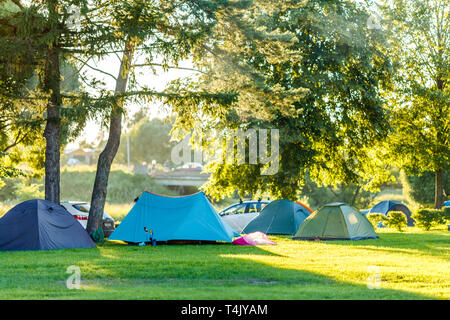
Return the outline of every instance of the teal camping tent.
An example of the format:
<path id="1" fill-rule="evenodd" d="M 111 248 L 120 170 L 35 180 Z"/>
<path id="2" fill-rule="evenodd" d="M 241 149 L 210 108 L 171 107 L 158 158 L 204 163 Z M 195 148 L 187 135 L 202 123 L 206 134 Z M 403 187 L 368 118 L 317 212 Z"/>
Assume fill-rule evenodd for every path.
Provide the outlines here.
<path id="1" fill-rule="evenodd" d="M 249 222 L 242 232 L 247 234 L 258 231 L 268 234 L 282 234 L 293 235 L 298 229 L 300 225 L 310 214 L 307 208 L 300 204 L 299 203 L 284 199 L 279 199 L 272 202 L 264 207 L 260 214 L 256 218 Z"/>
<path id="2" fill-rule="evenodd" d="M 149 242 L 150 234 L 150 229 L 153 236 L 153 240 L 159 241 L 182 240 L 217 241 L 232 242 L 233 236 L 239 236 L 228 224 L 221 219 L 202 191 L 198 193 L 186 196 L 172 197 L 158 195 L 148 192 L 144 192 L 139 198 L 127 215 L 110 236 L 108 240 L 119 240 L 131 243 Z M 147 233 L 144 228 L 149 231 Z"/>

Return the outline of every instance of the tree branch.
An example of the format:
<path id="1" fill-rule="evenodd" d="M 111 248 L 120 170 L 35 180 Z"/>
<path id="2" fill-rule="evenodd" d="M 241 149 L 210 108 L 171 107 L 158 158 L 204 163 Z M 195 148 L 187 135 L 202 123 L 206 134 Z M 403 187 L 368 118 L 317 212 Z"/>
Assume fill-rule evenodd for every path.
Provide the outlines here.
<path id="1" fill-rule="evenodd" d="M 199 70 L 191 68 L 183 67 L 171 66 L 167 66 L 162 64 L 154 63 L 146 63 L 142 64 L 135 64 L 130 67 L 138 67 L 151 66 L 155 66 L 170 69 L 175 69 L 191 71 L 197 72 L 201 73 L 206 74 L 206 72 Z"/>
<path id="2" fill-rule="evenodd" d="M 10 145 L 6 147 L 3 151 L 3 152 L 7 152 L 10 149 L 14 147 L 22 141 L 23 141 L 26 136 L 26 134 L 24 134 L 20 139 L 21 132 L 20 130 L 16 137 L 15 141 Z"/>
<path id="3" fill-rule="evenodd" d="M 85 62 L 78 58 L 74 56 L 75 59 L 79 61 L 84 65 L 82 66 L 86 66 L 95 71 L 102 73 L 111 77 L 116 81 L 117 81 L 117 78 L 113 75 L 107 72 L 97 68 L 93 67 L 88 64 L 87 65 L 87 61 Z"/>
<path id="4" fill-rule="evenodd" d="M 15 4 L 22 10 L 26 9 L 24 7 L 20 2 L 20 0 L 10 0 Z"/>

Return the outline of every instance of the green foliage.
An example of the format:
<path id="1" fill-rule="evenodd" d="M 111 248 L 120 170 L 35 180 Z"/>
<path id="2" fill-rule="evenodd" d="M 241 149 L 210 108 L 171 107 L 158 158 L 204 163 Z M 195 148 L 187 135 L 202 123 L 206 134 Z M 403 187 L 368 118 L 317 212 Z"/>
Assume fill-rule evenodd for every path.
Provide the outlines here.
<path id="1" fill-rule="evenodd" d="M 367 30 L 368 13 L 350 2 L 308 1 L 301 5 L 294 5 L 290 2 L 270 1 L 249 2 L 249 7 L 244 10 L 237 8 L 228 10 L 212 33 L 213 41 L 209 51 L 202 56 L 198 63 L 206 72 L 199 76 L 198 85 L 205 90 L 224 90 L 238 93 L 238 98 L 231 107 L 215 107 L 205 104 L 178 104 L 173 107 L 178 116 L 175 127 L 202 133 L 212 129 L 222 132 L 238 129 L 280 129 L 280 167 L 275 175 L 261 175 L 260 171 L 265 165 L 234 164 L 224 163 L 223 159 L 208 164 L 207 170 L 213 174 L 205 189 L 214 199 L 230 195 L 237 189 L 243 194 L 269 193 L 277 197 L 293 199 L 303 185 L 305 174 L 309 173 L 314 181 L 322 185 L 354 184 L 363 186 L 365 190 L 374 190 L 383 182 L 389 179 L 389 173 L 374 160 L 382 152 L 370 150 L 386 134 L 388 127 L 379 90 L 388 82 L 390 75 L 390 63 L 382 51 L 383 33 Z M 218 146 L 217 151 L 223 151 L 223 146 Z"/>
<path id="2" fill-rule="evenodd" d="M 33 35 L 41 33 L 43 17 L 34 6 L 23 10 L 9 0 L 0 4 L 0 11 L 0 47 L 3 55 L 0 61 L 0 123 L 0 151 L 2 155 L 0 159 L 0 177 L 16 175 L 19 171 L 16 167 L 14 172 L 10 170 L 20 164 L 20 173 L 38 177 L 42 173 L 45 142 L 43 135 L 45 120 L 46 97 L 42 90 L 43 84 L 42 71 L 39 67 L 39 63 L 45 63 L 44 54 L 42 43 L 38 45 Z M 73 65 L 67 62 L 61 56 L 61 89 L 64 93 L 77 91 L 79 85 L 78 72 Z M 68 121 L 66 118 L 62 123 L 61 139 L 64 143 L 75 132 L 80 132 L 80 128 L 84 123 Z"/>
<path id="3" fill-rule="evenodd" d="M 21 202 L 32 199 L 42 199 L 45 197 L 42 185 L 38 184 L 23 182 L 16 184 L 15 189 L 16 189 L 14 193 L 16 201 Z"/>
<path id="4" fill-rule="evenodd" d="M 145 161 L 148 165 L 154 160 L 161 164 L 168 160 L 170 161 L 172 148 L 175 143 L 170 141 L 171 137 L 170 133 L 172 126 L 170 122 L 155 118 L 150 120 L 147 118 L 143 118 L 132 127 L 128 135 L 130 144 L 130 160 L 131 164 L 141 164 Z M 119 149 L 115 159 L 116 163 L 127 164 L 127 139 L 126 135 L 122 135 L 121 141 Z"/>
<path id="5" fill-rule="evenodd" d="M 389 38 L 388 52 L 396 67 L 395 77 L 393 77 L 393 89 L 387 92 L 387 107 L 390 113 L 390 122 L 393 129 L 386 145 L 389 151 L 385 160 L 406 171 L 407 175 L 419 175 L 428 171 L 440 176 L 450 169 L 450 145 L 449 141 L 450 133 L 450 110 L 448 85 L 450 77 L 449 59 L 450 55 L 450 26 L 448 22 L 449 2 L 445 0 L 430 1 L 408 0 L 385 1 L 381 8 L 384 14 L 383 21 L 386 25 L 383 31 Z M 435 207 L 440 207 L 444 187 L 439 183 L 436 188 L 434 203 Z M 432 189 L 428 189 L 423 198 L 419 202 L 429 202 L 429 193 Z"/>
<path id="6" fill-rule="evenodd" d="M 446 222 L 450 224 L 450 206 L 446 206 L 441 209 L 443 212 L 443 218 Z"/>
<path id="7" fill-rule="evenodd" d="M 17 177 L 23 175 L 23 171 L 12 166 L 10 159 L 8 159 L 8 154 L 3 152 L 1 153 L 0 154 L 0 177 L 10 178 Z M 0 187 L 2 187 L 2 185 L 0 182 Z"/>
<path id="8" fill-rule="evenodd" d="M 13 207 L 15 203 L 6 203 L 2 201 L 1 203 L 0 201 L 0 218 L 6 213 Z"/>
<path id="9" fill-rule="evenodd" d="M 399 211 L 390 211 L 388 214 L 388 218 L 385 223 L 387 227 L 391 227 L 396 229 L 400 232 L 404 230 L 403 229 L 407 227 L 407 217 L 403 212 Z"/>
<path id="10" fill-rule="evenodd" d="M 301 188 L 299 194 L 299 199 L 306 199 L 311 208 L 318 208 L 328 203 L 335 202 L 344 202 L 358 208 L 367 208 L 374 199 L 375 194 L 369 191 L 364 190 L 359 186 L 352 184 L 348 185 L 340 184 L 334 187 L 332 186 L 325 186 L 319 187 L 308 175 L 305 179 L 305 183 Z"/>
<path id="11" fill-rule="evenodd" d="M 441 209 L 443 212 L 443 217 L 446 222 L 446 223 L 450 224 L 450 207 L 444 207 Z"/>
<path id="12" fill-rule="evenodd" d="M 8 16 L 12 13 L 16 13 L 20 11 L 19 7 L 10 0 L 1 0 L 0 3 L 0 18 L 2 18 L 6 16 Z"/>
<path id="13" fill-rule="evenodd" d="M 425 172 L 419 175 L 408 175 L 402 170 L 400 177 L 403 187 L 404 192 L 409 202 L 414 202 L 418 203 L 422 205 L 430 205 L 434 202 L 435 194 L 435 174 L 432 172 Z M 445 195 L 450 193 L 450 172 L 446 172 L 443 175 L 444 180 L 443 182 Z"/>
<path id="14" fill-rule="evenodd" d="M 157 92 L 135 82 L 135 73 L 138 67 L 133 61 L 126 61 L 122 74 L 130 72 L 128 87 L 121 90 L 114 90 L 96 76 L 97 72 L 117 79 L 108 72 L 92 66 L 92 62 L 125 51 L 125 43 L 134 48 L 143 68 L 154 69 L 155 65 L 166 71 L 173 67 L 177 68 L 179 61 L 186 59 L 195 47 L 202 47 L 217 21 L 214 11 L 227 5 L 227 1 L 194 1 L 176 0 L 148 1 L 138 0 L 134 1 L 120 0 L 106 1 L 93 0 L 60 0 L 56 1 L 29 1 L 20 6 L 15 6 L 10 1 L 1 3 L 0 33 L 0 52 L 2 52 L 0 68 L 0 100 L 1 116 L 8 115 L 7 119 L 0 118 L 1 122 L 14 120 L 12 128 L 0 128 L 0 152 L 19 141 L 25 146 L 24 136 L 31 142 L 32 150 L 16 152 L 15 159 L 23 163 L 22 155 L 42 169 L 44 149 L 46 149 L 47 183 L 54 185 L 49 190 L 58 191 L 59 169 L 56 165 L 61 145 L 77 136 L 88 119 L 107 124 L 112 116 L 124 111 L 125 102 L 149 102 L 154 99 L 167 99 L 175 103 L 179 100 L 195 103 L 224 101 L 228 104 L 230 95 L 222 95 L 217 92 Z M 79 77 L 83 86 L 65 86 L 63 81 Z M 79 16 L 70 17 L 75 12 L 68 10 L 73 6 L 79 9 Z M 46 127 L 46 147 L 42 134 L 45 124 L 52 124 Z M 71 17 L 76 19 L 77 29 L 70 25 Z M 26 82 L 31 82 L 31 90 L 24 90 Z M 24 133 L 32 128 L 34 135 Z M 59 195 L 52 194 L 50 198 L 59 199 Z M 10 164 L 4 164 L 4 168 L 10 168 Z M 69 75 L 64 74 L 69 68 Z M 96 71 L 88 73 L 88 69 Z M 31 75 L 37 76 L 30 80 Z"/>
<path id="15" fill-rule="evenodd" d="M 107 196 L 106 201 L 110 203 L 131 203 L 135 198 L 139 196 L 145 191 L 151 191 L 155 193 L 166 195 L 176 195 L 176 193 L 153 181 L 150 176 L 130 173 L 122 170 L 111 170 L 108 182 Z M 61 199 L 66 200 L 78 200 L 90 202 L 95 176 L 95 170 L 77 171 L 67 168 L 61 172 Z"/>
<path id="16" fill-rule="evenodd" d="M 13 201 L 17 203 L 20 202 L 32 199 L 40 198 L 44 198 L 43 186 L 38 180 L 34 179 L 27 178 L 23 176 L 12 178 L 3 178 L 1 181 L 3 185 L 0 189 L 0 201 L 4 202 Z"/>
<path id="17" fill-rule="evenodd" d="M 13 183 L 10 181 L 14 179 L 8 179 L 4 178 L 0 180 L 1 189 L 0 187 L 0 201 L 3 202 L 4 202 L 9 199 L 15 199 L 15 197 L 16 197 L 14 193 L 15 189 L 15 183 Z"/>
<path id="18" fill-rule="evenodd" d="M 151 177 L 143 175 L 129 173 L 122 170 L 113 169 L 110 174 L 107 197 L 107 202 L 112 203 L 130 203 L 144 191 L 151 191 L 159 194 L 168 195 L 176 195 L 178 194 L 153 181 Z M 95 176 L 95 169 L 82 170 L 71 168 L 65 168 L 61 173 L 61 201 L 81 201 L 90 202 Z M 4 186 L 0 190 L 0 201 L 10 201 L 19 202 L 31 199 L 44 197 L 43 190 L 43 183 L 42 179 L 29 179 L 23 178 L 3 179 Z"/>
<path id="19" fill-rule="evenodd" d="M 373 227 L 377 227 L 379 223 L 381 223 L 385 222 L 389 219 L 386 215 L 379 213 L 371 213 L 367 214 L 368 221 L 370 221 L 373 226 Z"/>
<path id="20" fill-rule="evenodd" d="M 43 138 L 42 133 L 42 125 L 43 121 L 40 110 L 43 106 L 32 98 L 35 92 L 29 91 L 35 88 L 29 85 L 35 72 L 34 64 L 37 58 L 35 53 L 25 42 L 15 43 L 16 37 L 23 26 L 17 26 L 21 9 L 10 1 L 1 1 L 0 6 L 0 50 L 2 54 L 0 60 L 0 151 L 0 177 L 10 177 L 24 174 L 24 167 L 29 167 L 32 171 L 39 170 L 43 165 L 32 156 L 35 153 L 42 153 Z M 29 12 L 29 18 L 33 19 L 33 13 Z M 27 97 L 31 100 L 23 98 L 15 99 L 17 97 Z M 18 163 L 23 163 L 19 170 Z M 33 24 L 30 28 L 34 28 Z"/>
<path id="21" fill-rule="evenodd" d="M 433 227 L 437 226 L 437 225 L 445 223 L 444 210 L 432 209 L 419 209 L 417 212 L 412 215 L 412 217 L 416 222 L 416 226 L 428 231 L 429 230 Z"/>

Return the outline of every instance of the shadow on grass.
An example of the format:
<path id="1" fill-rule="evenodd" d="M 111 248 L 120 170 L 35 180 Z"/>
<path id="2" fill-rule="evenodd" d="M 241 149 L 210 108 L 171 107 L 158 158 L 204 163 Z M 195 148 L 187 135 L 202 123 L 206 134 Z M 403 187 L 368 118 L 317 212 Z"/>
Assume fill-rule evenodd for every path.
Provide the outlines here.
<path id="1" fill-rule="evenodd" d="M 162 245 L 154 247 L 130 246 L 109 241 L 97 249 L 79 249 L 27 252 L 12 252 L 5 255 L 0 251 L 0 299 L 173 299 L 248 299 L 253 300 L 270 299 L 429 299 L 433 297 L 400 290 L 384 289 L 369 289 L 366 285 L 337 280 L 315 272 L 278 267 L 270 264 L 270 259 L 283 259 L 284 257 L 269 251 L 266 246 L 237 246 L 230 244 L 174 245 Z M 81 266 L 82 290 L 70 290 L 65 287 L 66 274 L 65 268 L 72 263 Z"/>
<path id="2" fill-rule="evenodd" d="M 117 296 L 135 299 L 290 299 L 432 299 L 433 297 L 400 290 L 384 289 L 370 289 L 365 285 L 337 280 L 315 272 L 277 267 L 264 262 L 252 260 L 252 258 L 282 258 L 284 257 L 266 250 L 262 247 L 226 245 L 173 245 L 150 247 L 138 247 L 109 243 L 104 247 L 114 252 L 106 252 L 103 257 L 92 262 L 112 277 L 98 277 L 94 274 L 85 275 L 86 283 L 99 286 L 98 297 L 92 297 L 102 299 L 103 294 L 109 299 Z"/>

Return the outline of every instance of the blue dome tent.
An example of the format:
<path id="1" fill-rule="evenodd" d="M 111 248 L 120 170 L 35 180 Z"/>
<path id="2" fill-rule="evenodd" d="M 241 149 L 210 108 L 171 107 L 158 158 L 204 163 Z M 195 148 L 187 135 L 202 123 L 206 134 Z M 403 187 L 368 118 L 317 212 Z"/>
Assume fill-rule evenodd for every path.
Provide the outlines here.
<path id="1" fill-rule="evenodd" d="M 368 213 L 379 213 L 383 214 L 387 216 L 389 211 L 400 211 L 404 213 L 406 215 L 407 219 L 407 225 L 410 226 L 414 226 L 415 222 L 411 217 L 412 214 L 408 207 L 402 203 L 398 201 L 390 200 L 384 200 L 386 201 L 382 201 L 376 205 L 372 208 L 370 210 Z M 378 225 L 381 226 L 383 225 Z"/>

